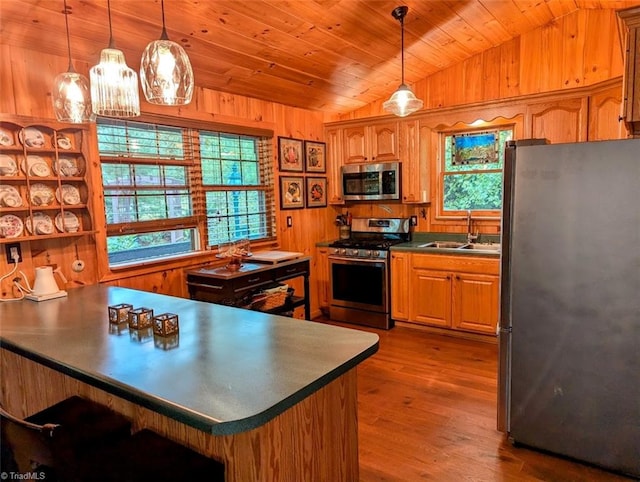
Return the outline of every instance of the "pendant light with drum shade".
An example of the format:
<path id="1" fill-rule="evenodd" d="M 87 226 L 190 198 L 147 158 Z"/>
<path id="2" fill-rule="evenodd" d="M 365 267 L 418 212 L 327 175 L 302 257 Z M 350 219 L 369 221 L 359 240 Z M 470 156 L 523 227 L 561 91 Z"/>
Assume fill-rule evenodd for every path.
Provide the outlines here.
<path id="1" fill-rule="evenodd" d="M 189 58 L 183 48 L 177 43 L 169 40 L 165 26 L 164 0 L 161 0 L 162 16 L 162 32 L 159 40 L 151 41 L 145 49 L 142 56 L 140 70 L 140 78 L 143 91 L 148 102 L 160 105 L 185 105 L 191 102 L 194 86 L 194 77 Z"/>
<path id="2" fill-rule="evenodd" d="M 404 77 L 404 18 L 408 11 L 408 6 L 398 6 L 392 12 L 392 16 L 401 23 L 401 63 L 402 69 L 401 73 L 402 77 L 401 83 L 399 87 L 392 95 L 389 100 L 383 103 L 383 108 L 388 112 L 400 117 L 404 117 L 422 108 L 424 103 L 416 97 L 409 87 L 405 84 Z"/>
<path id="3" fill-rule="evenodd" d="M 140 116 L 140 105 L 138 89 L 138 77 L 136 72 L 127 66 L 123 52 L 115 47 L 112 31 L 110 0 L 107 0 L 109 24 L 109 46 L 101 51 L 100 62 L 90 69 L 91 93 L 93 112 L 98 115 L 123 118 Z"/>
<path id="4" fill-rule="evenodd" d="M 64 0 L 64 11 L 66 30 L 68 57 L 69 62 L 67 72 L 59 74 L 55 77 L 52 94 L 53 109 L 57 120 L 61 122 L 74 123 L 83 123 L 95 121 L 95 116 L 92 111 L 89 81 L 85 76 L 76 72 L 73 67 L 70 46 L 70 39 L 68 17 L 69 12 L 67 7 L 66 0 Z"/>

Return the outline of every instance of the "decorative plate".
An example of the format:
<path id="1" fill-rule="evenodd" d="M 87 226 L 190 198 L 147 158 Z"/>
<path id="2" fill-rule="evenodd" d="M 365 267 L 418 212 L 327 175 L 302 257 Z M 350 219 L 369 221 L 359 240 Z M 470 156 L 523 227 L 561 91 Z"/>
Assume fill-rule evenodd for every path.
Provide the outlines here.
<path id="1" fill-rule="evenodd" d="M 45 160 L 41 157 L 36 155 L 28 155 L 26 159 L 21 162 L 21 169 L 27 174 L 38 177 L 47 177 L 51 175 L 51 170 L 49 166 Z"/>
<path id="2" fill-rule="evenodd" d="M 41 183 L 36 183 L 31 185 L 30 192 L 30 201 L 32 205 L 37 206 L 47 206 L 53 203 L 55 196 L 54 192 L 52 187 L 46 185 Z"/>
<path id="3" fill-rule="evenodd" d="M 13 133 L 10 131 L 6 129 L 2 128 L 0 128 L 0 146 L 9 147 L 9 146 L 13 146 L 15 142 L 14 141 Z"/>
<path id="4" fill-rule="evenodd" d="M 78 164 L 77 159 L 73 158 L 65 157 L 60 157 L 58 160 L 54 160 L 53 167 L 54 172 L 61 176 L 68 177 L 77 176 L 81 173 Z"/>
<path id="5" fill-rule="evenodd" d="M 14 238 L 18 237 L 22 234 L 24 227 L 22 220 L 18 217 L 14 215 L 8 214 L 0 217 L 0 237 L 10 238 Z"/>
<path id="6" fill-rule="evenodd" d="M 80 225 L 78 217 L 73 213 L 65 210 L 64 215 L 60 213 L 56 215 L 55 220 L 55 225 L 57 229 L 61 232 L 78 232 Z"/>
<path id="7" fill-rule="evenodd" d="M 13 208 L 22 206 L 22 198 L 18 190 L 14 186 L 8 185 L 0 185 L 0 207 L 8 207 Z"/>
<path id="8" fill-rule="evenodd" d="M 32 217 L 30 216 L 25 219 L 25 224 L 27 231 L 31 234 L 45 235 L 52 234 L 54 230 L 53 222 L 50 216 L 44 213 L 40 212 L 35 212 Z"/>
<path id="9" fill-rule="evenodd" d="M 20 142 L 27 147 L 32 148 L 43 148 L 45 145 L 45 137 L 43 133 L 37 129 L 33 127 L 29 127 L 20 131 L 19 136 Z"/>
<path id="10" fill-rule="evenodd" d="M 8 155 L 0 154 L 0 176 L 14 176 L 18 173 L 18 169 L 17 164 L 13 157 Z"/>
<path id="11" fill-rule="evenodd" d="M 75 186 L 67 184 L 62 184 L 57 190 L 56 188 L 55 196 L 59 203 L 63 204 L 72 205 L 76 205 L 81 203 L 81 197 L 79 191 Z"/>
<path id="12" fill-rule="evenodd" d="M 59 133 L 57 133 L 56 137 L 56 141 L 58 148 L 65 150 L 70 150 L 73 146 L 71 140 L 67 135 Z"/>

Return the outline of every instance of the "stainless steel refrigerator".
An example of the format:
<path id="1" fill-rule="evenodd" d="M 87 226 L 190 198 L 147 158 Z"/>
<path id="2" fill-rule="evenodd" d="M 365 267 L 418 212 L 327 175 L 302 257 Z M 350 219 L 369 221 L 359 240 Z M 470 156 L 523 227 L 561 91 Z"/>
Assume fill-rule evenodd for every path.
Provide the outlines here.
<path id="1" fill-rule="evenodd" d="M 502 231 L 499 388 L 498 428 L 507 432 L 512 442 L 562 455 L 640 478 L 640 138 L 627 140 L 549 145 L 540 140 L 513 141 L 506 147 Z"/>

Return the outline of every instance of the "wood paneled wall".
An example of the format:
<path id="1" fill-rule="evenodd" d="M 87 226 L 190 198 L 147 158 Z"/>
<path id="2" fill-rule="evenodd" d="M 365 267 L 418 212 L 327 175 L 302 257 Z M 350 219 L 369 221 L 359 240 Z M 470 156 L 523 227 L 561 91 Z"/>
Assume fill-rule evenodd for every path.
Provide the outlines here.
<path id="1" fill-rule="evenodd" d="M 425 110 L 458 105 L 477 103 L 592 85 L 623 74 L 623 50 L 620 39 L 615 9 L 578 10 L 549 24 L 476 55 L 462 62 L 423 79 L 412 86 L 416 96 L 424 101 Z M 380 100 L 348 114 L 331 120 L 344 120 L 383 115 L 382 103 L 387 99 Z"/>

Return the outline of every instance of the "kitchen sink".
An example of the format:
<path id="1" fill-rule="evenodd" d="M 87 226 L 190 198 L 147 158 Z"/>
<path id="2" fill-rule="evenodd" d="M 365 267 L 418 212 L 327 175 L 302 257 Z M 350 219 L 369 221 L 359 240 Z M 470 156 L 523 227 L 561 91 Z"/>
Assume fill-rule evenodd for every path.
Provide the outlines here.
<path id="1" fill-rule="evenodd" d="M 462 249 L 471 249 L 475 250 L 496 251 L 500 251 L 500 247 L 501 247 L 500 243 L 471 243 L 469 244 L 465 244 L 459 248 Z"/>
<path id="2" fill-rule="evenodd" d="M 480 250 L 485 251 L 500 252 L 500 243 L 473 243 L 450 241 L 434 241 L 418 245 L 419 248 L 428 248 L 451 249 Z"/>
<path id="3" fill-rule="evenodd" d="M 462 248 L 468 244 L 464 242 L 446 241 L 432 241 L 434 242 L 425 243 L 418 246 L 418 247 L 423 248 L 438 248 L 451 249 L 455 249 Z"/>

